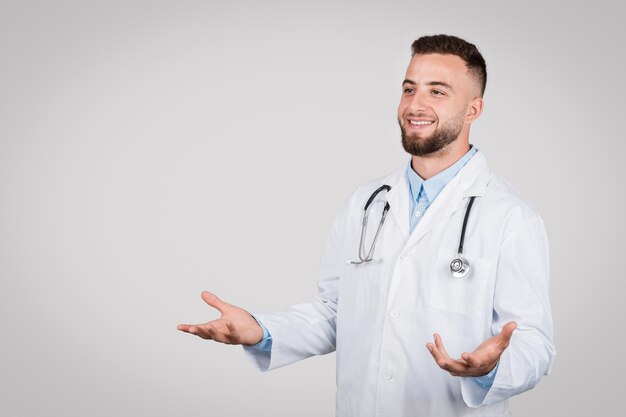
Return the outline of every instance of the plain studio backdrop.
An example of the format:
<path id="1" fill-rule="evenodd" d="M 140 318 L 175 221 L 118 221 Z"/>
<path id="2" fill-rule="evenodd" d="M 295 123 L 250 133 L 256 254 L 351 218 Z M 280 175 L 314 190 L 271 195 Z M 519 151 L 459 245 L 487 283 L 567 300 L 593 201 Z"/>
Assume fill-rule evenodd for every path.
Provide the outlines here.
<path id="1" fill-rule="evenodd" d="M 624 371 L 624 242 L 624 154 L 624 40 L 623 8 L 619 2 L 537 1 L 270 2 L 184 1 L 0 1 L 0 416 L 332 416 L 335 410 L 335 354 L 313 358 L 263 375 L 252 368 L 240 347 L 220 345 L 178 332 L 176 324 L 204 322 L 219 316 L 199 298 L 205 288 L 252 311 L 277 311 L 314 296 L 321 253 L 335 211 L 357 186 L 394 170 L 409 161 L 401 146 L 396 110 L 412 41 L 423 34 L 456 34 L 478 45 L 486 59 L 489 73 L 484 114 L 472 127 L 471 140 L 486 156 L 492 169 L 507 178 L 544 217 L 551 244 L 551 293 L 558 355 L 553 372 L 535 389 L 511 400 L 512 413 L 518 416 L 615 415 L 621 403 Z"/>

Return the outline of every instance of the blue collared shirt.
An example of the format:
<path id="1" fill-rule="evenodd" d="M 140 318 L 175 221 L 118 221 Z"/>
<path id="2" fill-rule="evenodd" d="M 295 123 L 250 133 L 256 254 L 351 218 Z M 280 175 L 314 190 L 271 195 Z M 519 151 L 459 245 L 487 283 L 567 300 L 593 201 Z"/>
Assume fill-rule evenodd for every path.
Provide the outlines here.
<path id="1" fill-rule="evenodd" d="M 427 180 L 423 180 L 412 168 L 411 160 L 406 167 L 406 175 L 409 188 L 410 201 L 409 212 L 410 229 L 411 233 L 424 215 L 430 205 L 449 182 L 465 165 L 472 157 L 478 151 L 473 145 L 469 151 L 465 154 L 455 163 L 441 172 Z"/>
<path id="2" fill-rule="evenodd" d="M 407 165 L 406 172 L 407 181 L 409 189 L 410 203 L 409 217 L 411 233 L 423 216 L 427 209 L 449 182 L 461 170 L 477 151 L 475 147 L 471 146 L 470 150 L 460 158 L 457 162 L 438 174 L 427 180 L 423 180 L 412 168 L 411 160 Z M 263 339 L 255 345 L 251 346 L 254 349 L 271 353 L 272 339 L 270 334 L 266 327 L 258 320 L 257 321 L 264 331 Z M 489 374 L 479 377 L 474 378 L 477 383 L 484 388 L 488 389 L 493 385 L 498 365 Z"/>

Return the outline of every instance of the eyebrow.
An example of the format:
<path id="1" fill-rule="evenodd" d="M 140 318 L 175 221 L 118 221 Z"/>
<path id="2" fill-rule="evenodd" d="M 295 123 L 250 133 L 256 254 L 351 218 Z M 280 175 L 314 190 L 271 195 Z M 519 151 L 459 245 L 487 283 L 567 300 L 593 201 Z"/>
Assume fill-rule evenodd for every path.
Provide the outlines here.
<path id="1" fill-rule="evenodd" d="M 452 86 L 442 81 L 432 81 L 428 83 L 427 84 L 427 85 L 432 86 L 442 86 L 448 88 L 449 90 L 453 90 Z M 405 85 L 403 84 L 417 85 L 417 83 L 409 79 L 405 79 L 402 84 Z"/>

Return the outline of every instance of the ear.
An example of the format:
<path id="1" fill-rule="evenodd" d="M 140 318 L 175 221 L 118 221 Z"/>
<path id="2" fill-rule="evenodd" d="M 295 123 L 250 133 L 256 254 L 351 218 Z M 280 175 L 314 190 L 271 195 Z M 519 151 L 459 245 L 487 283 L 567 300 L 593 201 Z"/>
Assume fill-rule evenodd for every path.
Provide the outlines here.
<path id="1" fill-rule="evenodd" d="M 470 123 L 474 121 L 479 117 L 482 112 L 484 104 L 482 97 L 474 97 L 469 104 L 465 119 L 465 121 Z"/>

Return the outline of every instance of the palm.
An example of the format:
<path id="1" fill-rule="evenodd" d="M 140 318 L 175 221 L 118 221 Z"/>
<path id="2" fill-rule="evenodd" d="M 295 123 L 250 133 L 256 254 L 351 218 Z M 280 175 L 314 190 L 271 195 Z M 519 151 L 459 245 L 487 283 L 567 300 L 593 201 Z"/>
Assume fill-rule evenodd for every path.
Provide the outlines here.
<path id="1" fill-rule="evenodd" d="M 486 340 L 478 346 L 471 354 L 485 361 L 492 361 L 500 356 L 502 351 L 507 347 L 503 345 L 504 339 L 500 334 L 490 338 Z"/>
<path id="2" fill-rule="evenodd" d="M 205 339 L 211 339 L 222 343 L 252 345 L 257 343 L 263 338 L 263 331 L 257 322 L 251 314 L 242 308 L 224 302 L 215 295 L 207 291 L 202 293 L 202 297 L 205 302 L 216 309 L 221 313 L 221 317 L 215 320 L 206 323 L 193 325 L 185 324 L 178 325 L 178 330 L 193 334 Z"/>

